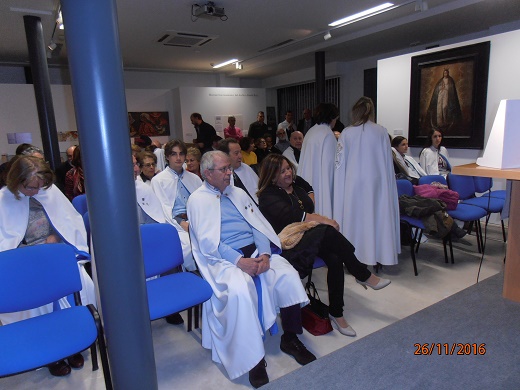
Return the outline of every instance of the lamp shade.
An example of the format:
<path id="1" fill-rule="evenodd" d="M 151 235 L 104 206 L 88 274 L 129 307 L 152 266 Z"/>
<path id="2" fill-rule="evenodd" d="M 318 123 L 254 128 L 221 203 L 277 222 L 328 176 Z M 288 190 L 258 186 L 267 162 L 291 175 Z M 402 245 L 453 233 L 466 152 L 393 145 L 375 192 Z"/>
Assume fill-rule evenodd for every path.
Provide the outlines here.
<path id="1" fill-rule="evenodd" d="M 477 164 L 481 166 L 493 168 L 504 169 L 520 168 L 520 100 L 501 100 L 484 152 L 483 157 L 477 159 Z"/>

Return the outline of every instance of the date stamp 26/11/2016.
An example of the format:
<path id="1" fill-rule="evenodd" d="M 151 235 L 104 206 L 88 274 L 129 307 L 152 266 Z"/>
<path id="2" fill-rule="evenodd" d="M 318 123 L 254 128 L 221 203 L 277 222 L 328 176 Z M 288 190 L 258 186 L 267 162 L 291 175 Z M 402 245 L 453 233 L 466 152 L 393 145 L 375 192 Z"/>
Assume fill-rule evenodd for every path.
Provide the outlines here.
<path id="1" fill-rule="evenodd" d="M 435 354 L 440 355 L 486 355 L 486 344 L 484 343 L 479 344 L 475 343 L 415 343 L 414 346 L 415 348 L 414 355 L 431 355 Z"/>

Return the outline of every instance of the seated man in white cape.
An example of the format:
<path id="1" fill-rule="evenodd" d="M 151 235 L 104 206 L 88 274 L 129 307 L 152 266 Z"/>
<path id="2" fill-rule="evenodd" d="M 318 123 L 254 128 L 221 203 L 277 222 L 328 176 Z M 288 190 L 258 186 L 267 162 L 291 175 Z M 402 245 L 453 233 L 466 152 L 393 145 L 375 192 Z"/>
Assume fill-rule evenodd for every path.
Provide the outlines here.
<path id="1" fill-rule="evenodd" d="M 196 175 L 184 169 L 183 166 L 186 158 L 187 150 L 186 145 L 181 140 L 171 140 L 165 146 L 165 155 L 168 161 L 169 166 L 152 178 L 152 189 L 161 202 L 165 219 L 177 229 L 183 250 L 184 262 L 184 266 L 187 270 L 192 271 L 196 269 L 191 251 L 190 240 L 188 232 L 188 224 L 186 210 L 186 205 L 188 198 L 202 183 L 201 179 Z"/>
<path id="2" fill-rule="evenodd" d="M 258 207 L 258 197 L 257 197 L 259 177 L 249 165 L 242 163 L 242 157 L 241 148 L 237 140 L 233 138 L 225 138 L 227 139 L 220 140 L 218 144 L 218 150 L 219 150 L 225 153 L 229 156 L 231 165 L 233 172 L 231 179 L 231 184 L 244 190 L 251 198 Z"/>
<path id="3" fill-rule="evenodd" d="M 268 382 L 262 336 L 275 322 L 278 308 L 281 315 L 283 330 L 280 347 L 282 351 L 292 356 L 301 364 L 306 364 L 316 359 L 296 336 L 302 333 L 300 306 L 309 303 L 297 272 L 285 259 L 273 252 L 280 252 L 280 241 L 271 226 L 244 191 L 230 184 L 232 170 L 229 157 L 220 150 L 204 153 L 201 163 L 201 171 L 205 180 L 202 186 L 191 195 L 188 202 L 188 216 L 194 256 L 201 273 L 212 287 L 213 295 L 204 305 L 203 315 L 202 340 L 203 347 L 212 349 L 212 360 L 223 364 L 230 378 L 234 379 L 249 371 L 249 380 L 255 388 Z M 262 306 L 258 308 L 258 298 L 253 278 L 258 276 L 262 287 Z M 258 318 L 262 312 L 262 323 Z"/>

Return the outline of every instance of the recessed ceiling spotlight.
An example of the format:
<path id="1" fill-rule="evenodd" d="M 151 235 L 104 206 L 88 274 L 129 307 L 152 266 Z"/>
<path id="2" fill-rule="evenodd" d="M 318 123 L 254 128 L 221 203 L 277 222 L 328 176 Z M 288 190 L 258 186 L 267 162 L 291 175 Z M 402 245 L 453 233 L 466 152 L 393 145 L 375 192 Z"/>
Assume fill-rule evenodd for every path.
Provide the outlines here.
<path id="1" fill-rule="evenodd" d="M 370 16 L 373 16 L 384 11 L 385 10 L 389 10 L 395 4 L 387 2 L 378 6 L 360 12 L 346 17 L 336 21 L 329 24 L 329 26 L 334 27 L 345 24 L 352 23 Z"/>
<path id="2" fill-rule="evenodd" d="M 50 44 L 46 47 L 51 51 L 52 51 L 56 49 L 57 45 L 54 41 L 51 40 Z"/>
<path id="3" fill-rule="evenodd" d="M 329 40 L 332 36 L 329 30 L 324 36 L 324 38 L 323 36 L 324 40 Z"/>
<path id="4" fill-rule="evenodd" d="M 209 64 L 215 69 L 222 67 L 238 62 L 238 59 L 232 59 L 215 65 Z"/>
<path id="5" fill-rule="evenodd" d="M 236 69 L 242 70 L 240 69 L 243 69 L 243 67 L 242 63 L 238 62 L 235 63 Z"/>

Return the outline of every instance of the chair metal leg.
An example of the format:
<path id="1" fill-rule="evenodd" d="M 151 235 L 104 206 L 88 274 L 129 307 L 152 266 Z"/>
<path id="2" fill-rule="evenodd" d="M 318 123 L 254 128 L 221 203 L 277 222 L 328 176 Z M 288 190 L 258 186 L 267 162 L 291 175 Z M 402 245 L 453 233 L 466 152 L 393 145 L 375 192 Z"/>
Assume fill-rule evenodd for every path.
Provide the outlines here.
<path id="1" fill-rule="evenodd" d="M 411 236 L 410 244 L 412 261 L 413 263 L 414 272 L 415 276 L 418 276 L 418 272 L 416 263 L 415 250 L 414 246 L 415 244 L 415 239 L 412 237 Z M 410 235 L 412 235 L 411 232 L 411 226 L 410 229 Z"/>
<path id="2" fill-rule="evenodd" d="M 448 258 L 446 242 L 447 242 L 447 236 L 443 238 L 443 246 L 445 259 L 445 263 L 448 263 Z"/>
<path id="3" fill-rule="evenodd" d="M 451 263 L 454 264 L 454 260 L 453 249 L 452 243 L 451 234 L 447 234 L 449 246 L 450 249 Z"/>
<path id="4" fill-rule="evenodd" d="M 91 345 L 90 350 L 92 362 L 92 371 L 95 371 L 99 369 L 97 354 L 97 351 L 96 342 L 95 342 Z"/>
<path id="5" fill-rule="evenodd" d="M 475 224 L 475 232 L 477 240 L 478 252 L 481 253 L 482 253 L 483 249 L 482 230 L 480 222 L 480 220 L 477 220 Z"/>
<path id="6" fill-rule="evenodd" d="M 93 305 L 89 304 L 87 306 L 93 317 L 97 330 L 97 342 L 99 346 L 105 384 L 106 390 L 113 390 L 110 370 L 107 353 L 107 350 L 104 336 L 104 332 L 99 314 Z M 97 352 L 96 354 L 96 362 L 97 360 Z"/>
<path id="7" fill-rule="evenodd" d="M 191 307 L 187 309 L 188 319 L 187 332 L 191 332 L 192 330 L 192 323 L 193 311 L 193 307 Z"/>
<path id="8" fill-rule="evenodd" d="M 503 241 L 505 242 L 507 241 L 506 236 L 504 222 L 505 221 L 501 220 L 502 232 L 503 237 Z"/>
<path id="9" fill-rule="evenodd" d="M 200 305 L 196 305 L 194 309 L 195 319 L 195 329 L 198 329 L 199 327 L 199 321 L 201 310 L 202 304 L 198 304 Z"/>
<path id="10" fill-rule="evenodd" d="M 417 244 L 415 249 L 415 253 L 418 253 L 419 248 L 421 241 L 423 233 L 422 229 L 418 229 L 417 227 L 416 236 L 415 234 Z M 417 233 L 419 233 L 418 239 L 417 237 Z"/>

